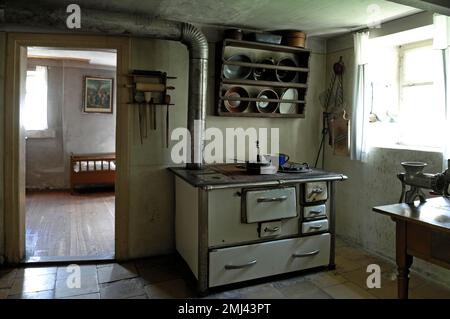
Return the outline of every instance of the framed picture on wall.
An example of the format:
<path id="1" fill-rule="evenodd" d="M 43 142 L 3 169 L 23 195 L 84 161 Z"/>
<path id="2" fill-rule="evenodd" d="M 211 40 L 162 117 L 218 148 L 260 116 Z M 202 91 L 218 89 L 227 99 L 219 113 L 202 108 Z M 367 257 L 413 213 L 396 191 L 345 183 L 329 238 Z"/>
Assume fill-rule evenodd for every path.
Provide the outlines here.
<path id="1" fill-rule="evenodd" d="M 105 78 L 97 77 L 85 76 L 84 81 L 84 100 L 83 111 L 87 113 L 113 113 L 113 78 Z"/>

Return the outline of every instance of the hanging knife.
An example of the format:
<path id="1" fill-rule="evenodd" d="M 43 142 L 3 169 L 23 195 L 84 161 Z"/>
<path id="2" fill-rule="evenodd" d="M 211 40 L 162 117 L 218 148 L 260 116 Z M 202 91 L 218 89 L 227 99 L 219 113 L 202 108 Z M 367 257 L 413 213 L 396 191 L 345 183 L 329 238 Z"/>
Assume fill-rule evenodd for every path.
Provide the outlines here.
<path id="1" fill-rule="evenodd" d="M 156 104 L 153 103 L 153 102 L 152 100 L 152 105 L 153 119 L 153 130 L 156 130 Z"/>
<path id="2" fill-rule="evenodd" d="M 148 136 L 147 132 L 148 130 L 148 106 L 147 102 L 144 106 L 143 118 L 144 126 L 143 128 L 144 132 L 144 138 L 147 138 Z"/>
<path id="3" fill-rule="evenodd" d="M 139 120 L 139 130 L 141 146 L 143 143 L 143 131 L 142 133 L 143 128 L 142 117 L 143 117 L 142 112 L 142 108 L 144 107 L 142 103 L 140 103 L 138 104 Z"/>
<path id="4" fill-rule="evenodd" d="M 171 99 L 170 95 L 165 95 L 166 113 L 166 148 L 170 147 L 169 146 L 169 111 L 170 99 Z"/>

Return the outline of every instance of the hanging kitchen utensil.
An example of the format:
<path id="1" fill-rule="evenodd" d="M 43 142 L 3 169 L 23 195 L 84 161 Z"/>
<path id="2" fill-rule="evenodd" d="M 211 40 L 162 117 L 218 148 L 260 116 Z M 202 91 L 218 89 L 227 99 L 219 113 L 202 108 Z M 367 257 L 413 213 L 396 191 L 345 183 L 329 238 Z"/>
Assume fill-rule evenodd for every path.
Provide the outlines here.
<path id="1" fill-rule="evenodd" d="M 139 124 L 139 131 L 141 146 L 143 143 L 143 110 L 142 110 L 144 106 L 141 102 L 138 106 L 138 110 Z"/>
<path id="2" fill-rule="evenodd" d="M 151 108 L 152 106 L 153 120 L 153 130 L 155 131 L 157 128 L 157 104 L 156 106 L 154 99 L 152 102 Z"/>
<path id="3" fill-rule="evenodd" d="M 350 121 L 347 117 L 346 111 L 344 110 L 341 116 L 338 117 L 333 120 L 332 130 L 333 140 L 333 155 L 349 156 L 349 125 Z"/>
<path id="4" fill-rule="evenodd" d="M 144 138 L 147 138 L 148 136 L 148 104 L 145 104 L 143 108 L 143 121 L 144 125 L 143 129 L 144 133 Z"/>
<path id="5" fill-rule="evenodd" d="M 132 77 L 133 83 L 131 84 L 125 84 L 124 86 L 133 90 L 134 97 L 134 101 L 130 104 L 137 105 L 138 109 L 139 125 L 139 131 L 141 144 L 143 144 L 143 138 L 148 138 L 148 129 L 155 130 L 157 129 L 157 111 L 156 109 L 158 105 L 166 105 L 166 145 L 168 148 L 169 142 L 169 113 L 170 97 L 167 93 L 168 90 L 174 90 L 175 86 L 167 86 L 167 79 L 176 79 L 176 77 L 169 77 L 165 72 L 157 71 L 135 70 L 128 76 Z"/>
<path id="6" fill-rule="evenodd" d="M 148 112 L 149 104 L 152 100 L 152 92 L 144 92 L 145 99 L 146 103 L 144 110 L 144 124 L 145 122 L 144 133 L 145 131 L 144 137 L 147 138 L 148 134 Z"/>
<path id="7" fill-rule="evenodd" d="M 171 98 L 169 94 L 168 96 L 166 93 L 165 97 L 165 101 L 164 101 L 166 105 L 166 148 L 170 147 L 169 146 L 169 107 Z"/>
<path id="8" fill-rule="evenodd" d="M 145 101 L 145 97 L 143 92 L 137 91 L 134 97 L 134 99 L 138 104 L 138 113 L 139 129 L 140 141 L 142 145 L 143 143 L 143 138 L 142 125 L 143 127 L 142 118 L 142 110 L 143 104 Z"/>
<path id="9" fill-rule="evenodd" d="M 322 151 L 322 169 L 324 165 L 325 155 L 325 139 L 328 134 L 329 141 L 328 139 L 329 145 L 333 145 L 333 137 L 332 135 L 333 131 L 331 128 L 335 119 L 344 111 L 344 103 L 343 98 L 344 94 L 343 89 L 343 74 L 345 70 L 342 55 L 337 62 L 333 64 L 333 72 L 330 85 L 326 91 L 320 95 L 319 99 L 322 105 L 323 109 L 322 132 L 322 139 L 319 148 L 314 167 L 316 167 L 321 153 Z"/>

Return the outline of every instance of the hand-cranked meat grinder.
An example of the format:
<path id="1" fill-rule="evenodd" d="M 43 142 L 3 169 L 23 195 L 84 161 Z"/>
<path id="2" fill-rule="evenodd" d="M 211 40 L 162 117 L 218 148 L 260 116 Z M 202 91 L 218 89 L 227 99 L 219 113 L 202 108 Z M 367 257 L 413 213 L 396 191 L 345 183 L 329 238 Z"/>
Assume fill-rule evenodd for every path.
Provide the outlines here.
<path id="1" fill-rule="evenodd" d="M 401 164 L 404 168 L 406 172 L 397 174 L 397 176 L 402 183 L 402 190 L 400 199 L 400 203 L 404 202 L 409 204 L 413 204 L 415 199 L 418 198 L 422 204 L 426 201 L 426 198 L 422 188 L 432 190 L 435 194 L 449 197 L 450 171 L 450 160 L 448 160 L 448 168 L 444 173 L 431 174 L 422 172 L 424 168 L 427 164 L 423 162 L 402 162 Z M 406 185 L 410 186 L 410 190 L 406 191 Z"/>

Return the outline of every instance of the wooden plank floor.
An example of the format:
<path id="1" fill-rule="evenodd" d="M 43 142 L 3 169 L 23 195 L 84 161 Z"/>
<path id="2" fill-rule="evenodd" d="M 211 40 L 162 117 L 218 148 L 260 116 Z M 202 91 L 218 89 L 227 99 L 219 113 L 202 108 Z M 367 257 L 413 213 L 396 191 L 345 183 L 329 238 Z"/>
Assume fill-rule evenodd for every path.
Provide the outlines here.
<path id="1" fill-rule="evenodd" d="M 49 257 L 81 257 L 107 258 L 114 256 L 114 220 L 115 200 L 114 193 L 110 192 L 93 193 L 72 195 L 67 192 L 33 192 L 27 193 L 26 202 L 26 257 L 27 261 L 51 260 Z"/>

